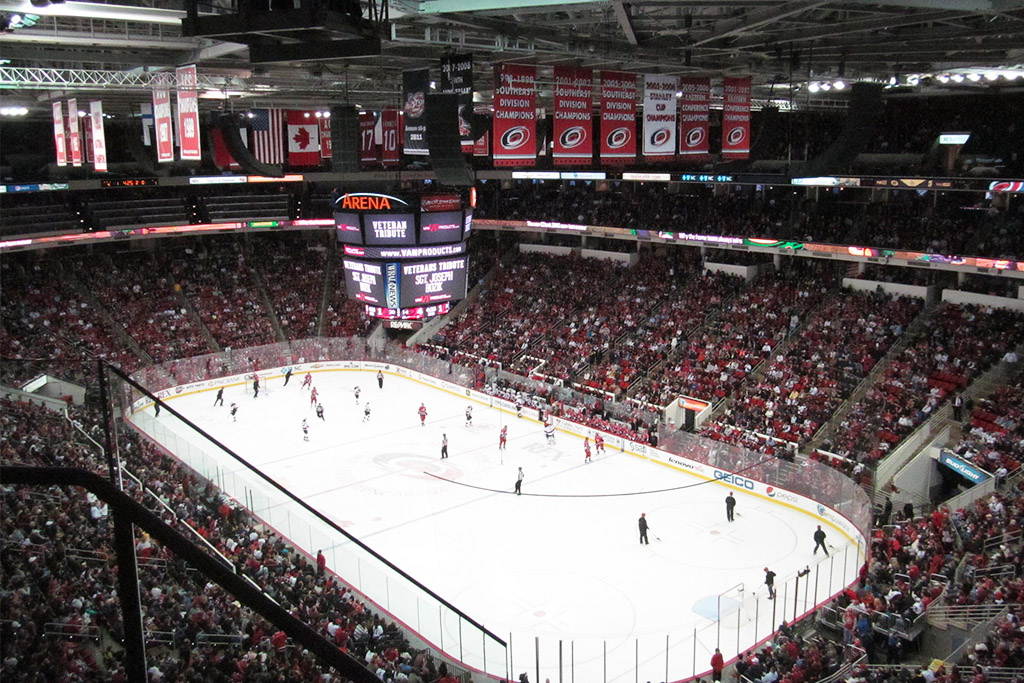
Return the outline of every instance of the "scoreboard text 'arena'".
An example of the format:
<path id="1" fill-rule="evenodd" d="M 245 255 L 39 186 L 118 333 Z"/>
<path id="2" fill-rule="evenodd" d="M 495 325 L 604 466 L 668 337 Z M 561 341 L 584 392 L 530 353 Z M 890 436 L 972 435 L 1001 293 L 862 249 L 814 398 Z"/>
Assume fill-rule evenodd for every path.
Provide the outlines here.
<path id="1" fill-rule="evenodd" d="M 381 193 L 359 192 L 340 194 L 334 201 L 334 216 L 337 238 L 345 253 L 343 265 L 348 296 L 364 304 L 366 314 L 388 320 L 417 320 L 448 312 L 452 303 L 466 297 L 468 266 L 466 244 L 472 225 L 472 208 L 456 193 L 432 194 L 405 198 Z"/>

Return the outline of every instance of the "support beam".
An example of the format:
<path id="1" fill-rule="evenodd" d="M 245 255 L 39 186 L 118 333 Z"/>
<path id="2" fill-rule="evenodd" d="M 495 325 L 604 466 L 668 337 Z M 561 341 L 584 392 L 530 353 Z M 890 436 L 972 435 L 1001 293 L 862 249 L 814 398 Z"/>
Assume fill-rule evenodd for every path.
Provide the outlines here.
<path id="1" fill-rule="evenodd" d="M 612 0 L 612 6 L 614 10 L 616 18 L 628 41 L 632 45 L 637 45 L 638 41 L 634 30 L 629 12 L 630 7 L 621 0 Z"/>

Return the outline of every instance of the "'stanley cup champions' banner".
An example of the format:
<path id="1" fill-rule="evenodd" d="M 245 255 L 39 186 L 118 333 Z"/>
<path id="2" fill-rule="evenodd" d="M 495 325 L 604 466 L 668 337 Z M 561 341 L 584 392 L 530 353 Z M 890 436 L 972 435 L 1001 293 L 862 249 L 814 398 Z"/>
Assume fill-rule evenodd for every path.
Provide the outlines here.
<path id="1" fill-rule="evenodd" d="M 722 150 L 723 158 L 744 159 L 748 158 L 750 149 L 750 122 L 751 80 L 748 76 L 744 78 L 725 78 L 723 82 L 723 112 L 722 135 Z"/>
<path id="2" fill-rule="evenodd" d="M 495 166 L 520 166 L 531 165 L 535 162 L 537 149 L 536 126 L 536 67 L 525 65 L 503 64 L 495 67 L 495 81 L 493 132 L 493 157 Z"/>
<path id="3" fill-rule="evenodd" d="M 674 161 L 676 149 L 676 116 L 678 81 L 674 75 L 653 75 L 649 74 L 645 76 L 643 127 L 644 142 L 643 153 L 646 160 L 655 161 Z"/>
<path id="4" fill-rule="evenodd" d="M 679 155 L 686 157 L 709 155 L 709 138 L 710 78 L 682 78 L 680 82 L 681 99 L 680 104 L 679 139 Z"/>
<path id="5" fill-rule="evenodd" d="M 424 156 L 428 154 L 428 148 L 426 140 L 425 110 L 426 96 L 429 89 L 429 67 L 417 68 L 403 71 L 403 108 L 405 119 L 404 150 L 406 154 Z M 388 160 L 387 151 L 385 147 L 385 161 Z"/>
<path id="6" fill-rule="evenodd" d="M 178 126 L 180 141 L 180 154 L 182 160 L 201 160 L 201 154 L 198 101 L 197 98 L 197 73 L 195 64 L 176 68 L 177 84 Z"/>
<path id="7" fill-rule="evenodd" d="M 91 133 L 92 159 L 96 172 L 104 172 L 108 171 L 105 137 L 104 121 L 101 101 L 90 101 L 89 119 L 90 123 L 88 129 Z"/>
<path id="8" fill-rule="evenodd" d="M 601 71 L 600 135 L 600 161 L 608 163 L 632 163 L 636 157 L 636 74 L 623 72 Z"/>
<path id="9" fill-rule="evenodd" d="M 441 78 L 440 83 L 440 93 L 445 94 L 457 94 L 459 129 L 462 149 L 463 153 L 472 153 L 473 141 L 468 123 L 465 119 L 463 114 L 467 109 L 472 110 L 473 102 L 473 54 L 453 54 L 442 57 L 440 61 Z"/>
<path id="10" fill-rule="evenodd" d="M 554 66 L 554 139 L 553 158 L 555 164 L 560 165 L 579 163 L 589 163 L 593 156 L 592 123 L 593 93 L 593 71 L 571 67 Z"/>

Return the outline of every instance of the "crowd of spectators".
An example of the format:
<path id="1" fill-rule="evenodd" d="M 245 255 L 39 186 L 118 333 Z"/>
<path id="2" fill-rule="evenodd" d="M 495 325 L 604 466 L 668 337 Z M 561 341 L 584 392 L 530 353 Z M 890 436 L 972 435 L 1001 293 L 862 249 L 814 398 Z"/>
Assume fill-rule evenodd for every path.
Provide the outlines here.
<path id="1" fill-rule="evenodd" d="M 957 455 L 996 477 L 997 481 L 1003 480 L 1018 469 L 1024 461 L 1024 380 L 1018 379 L 1014 383 L 999 387 L 989 396 L 973 402 L 973 409 L 968 417 L 961 439 L 950 449 Z"/>
<path id="2" fill-rule="evenodd" d="M 304 234 L 275 234 L 262 236 L 251 241 L 250 259 L 253 268 L 259 272 L 286 339 L 293 340 L 316 336 L 319 308 L 321 304 L 327 260 L 331 255 L 321 240 L 310 241 Z"/>

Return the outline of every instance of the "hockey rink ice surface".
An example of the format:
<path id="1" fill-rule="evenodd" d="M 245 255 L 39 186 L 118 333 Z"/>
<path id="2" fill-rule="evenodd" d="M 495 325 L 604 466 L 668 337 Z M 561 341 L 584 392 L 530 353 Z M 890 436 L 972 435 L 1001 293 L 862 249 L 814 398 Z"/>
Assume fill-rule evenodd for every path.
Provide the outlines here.
<path id="1" fill-rule="evenodd" d="M 317 420 L 301 373 L 286 388 L 280 375 L 264 380 L 259 397 L 254 399 L 250 386 L 227 386 L 224 407 L 213 407 L 215 390 L 172 396 L 167 403 L 297 496 L 510 644 L 510 677 L 527 671 L 534 683 L 557 681 L 560 640 L 564 681 L 674 681 L 705 671 L 716 643 L 728 659 L 766 637 L 782 621 L 783 604 L 790 619 L 797 601 L 801 612 L 814 606 L 815 588 L 805 578 L 797 595 L 793 589 L 794 574 L 809 565 L 819 601 L 855 577 L 858 566 L 855 546 L 835 529 L 825 526 L 833 557 L 811 555 L 817 519 L 801 512 L 627 453 L 595 453 L 590 464 L 584 462 L 583 439 L 558 431 L 554 443 L 547 443 L 535 410 L 526 408 L 522 418 L 414 381 L 388 373 L 380 390 L 373 371 L 323 371 L 313 374 L 326 421 Z M 142 429 L 164 441 L 159 434 L 181 423 L 165 412 L 154 428 L 151 407 L 135 418 Z M 786 595 L 773 603 L 763 584 L 765 566 L 777 572 L 776 588 L 787 582 Z M 732 489 L 738 501 L 736 522 L 727 523 L 724 496 Z M 650 545 L 640 545 L 637 519 L 645 512 L 650 525 Z M 320 548 L 297 536 L 290 539 L 312 556 Z M 523 496 L 512 494 L 519 466 L 524 469 Z M 458 658 L 451 645 L 459 633 L 442 634 L 443 649 Z M 498 450 L 499 429 L 508 425 L 508 444 L 504 452 Z M 536 681 L 535 637 L 540 637 L 540 682 Z M 422 402 L 429 413 L 422 427 L 417 411 Z M 465 407 L 473 405 L 472 426 L 465 426 Z M 449 459 L 440 458 L 445 433 L 449 443 Z M 304 441 L 300 422 L 308 420 L 310 441 Z M 721 594 L 722 625 L 713 623 Z M 236 422 L 229 415 L 230 403 L 239 404 Z M 372 409 L 369 421 L 363 421 L 365 403 Z M 352 390 L 362 388 L 358 404 Z"/>

